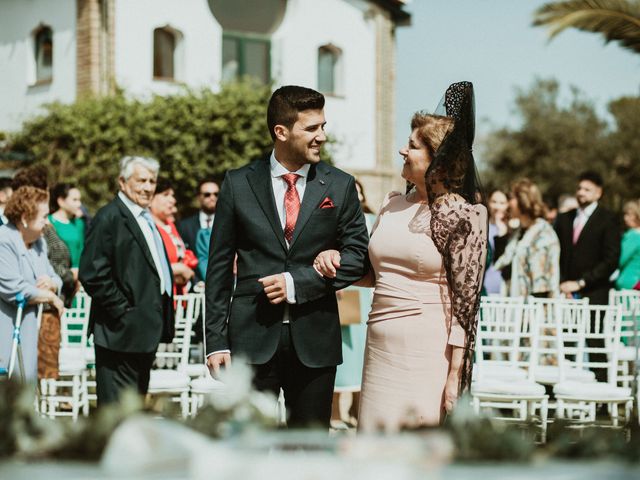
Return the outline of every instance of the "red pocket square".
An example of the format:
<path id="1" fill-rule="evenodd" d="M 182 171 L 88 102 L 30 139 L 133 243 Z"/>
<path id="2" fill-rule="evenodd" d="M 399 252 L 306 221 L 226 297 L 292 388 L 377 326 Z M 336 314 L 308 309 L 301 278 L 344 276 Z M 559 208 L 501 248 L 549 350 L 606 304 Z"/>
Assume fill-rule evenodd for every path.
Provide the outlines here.
<path id="1" fill-rule="evenodd" d="M 325 197 L 325 198 L 322 202 L 319 207 L 320 209 L 335 208 L 335 206 L 333 202 L 329 197 Z"/>

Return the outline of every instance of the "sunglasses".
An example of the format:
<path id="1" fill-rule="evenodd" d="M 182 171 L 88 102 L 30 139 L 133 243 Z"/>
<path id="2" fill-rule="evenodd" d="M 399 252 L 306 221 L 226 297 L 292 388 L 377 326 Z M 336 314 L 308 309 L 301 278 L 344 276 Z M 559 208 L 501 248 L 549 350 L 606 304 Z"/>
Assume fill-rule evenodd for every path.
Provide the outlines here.
<path id="1" fill-rule="evenodd" d="M 208 198 L 212 196 L 216 197 L 218 196 L 218 192 L 202 192 L 199 194 L 205 198 Z"/>

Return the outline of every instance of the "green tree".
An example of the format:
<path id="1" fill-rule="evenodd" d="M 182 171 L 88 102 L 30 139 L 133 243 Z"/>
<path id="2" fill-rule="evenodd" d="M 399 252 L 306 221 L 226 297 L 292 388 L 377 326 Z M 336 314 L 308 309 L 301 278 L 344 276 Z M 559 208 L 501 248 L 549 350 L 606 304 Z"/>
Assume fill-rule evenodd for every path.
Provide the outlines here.
<path id="1" fill-rule="evenodd" d="M 607 131 L 605 122 L 599 118 L 592 104 L 584 98 L 578 90 L 572 88 L 572 99 L 565 105 L 561 104 L 559 96 L 559 84 L 554 80 L 537 80 L 529 90 L 518 90 L 515 100 L 515 109 L 520 121 L 520 128 L 502 128 L 490 134 L 485 142 L 484 155 L 486 166 L 482 176 L 489 187 L 506 188 L 517 178 L 526 176 L 537 182 L 543 192 L 550 196 L 556 197 L 575 190 L 576 177 L 582 170 L 591 169 L 604 173 L 612 159 L 607 157 L 606 146 Z"/>
<path id="2" fill-rule="evenodd" d="M 147 101 L 130 98 L 120 91 L 115 96 L 83 99 L 68 105 L 57 103 L 46 106 L 44 114 L 26 122 L 21 131 L 9 137 L 5 148 L 15 155 L 28 154 L 35 162 L 49 167 L 51 182 L 66 181 L 77 183 L 83 189 L 85 203 L 91 208 L 99 207 L 112 198 L 116 189 L 119 159 L 124 155 L 147 155 L 158 159 L 161 165 L 161 174 L 171 179 L 174 184 L 179 205 L 187 205 L 192 201 L 198 179 L 207 175 L 221 175 L 230 168 L 236 168 L 263 154 L 272 144 L 266 124 L 266 106 L 271 93 L 269 87 L 247 81 L 224 85 L 218 93 L 205 89 L 195 91 L 185 89 L 182 93 L 166 96 L 155 96 Z"/>
<path id="3" fill-rule="evenodd" d="M 622 202 L 631 199 L 640 199 L 640 97 L 622 97 L 609 103 L 609 111 L 614 118 L 615 126 L 609 137 L 609 147 L 611 152 L 608 156 L 612 161 L 608 169 L 610 190 L 621 194 L 615 196 L 618 208 L 622 206 Z"/>
<path id="4" fill-rule="evenodd" d="M 535 12 L 533 25 L 538 26 L 547 26 L 549 30 L 549 35 L 551 39 L 567 28 L 575 28 L 583 31 L 602 34 L 607 42 L 614 41 L 618 42 L 624 47 L 636 53 L 640 53 L 640 1 L 634 0 L 570 0 L 566 1 L 552 2 L 543 5 Z"/>

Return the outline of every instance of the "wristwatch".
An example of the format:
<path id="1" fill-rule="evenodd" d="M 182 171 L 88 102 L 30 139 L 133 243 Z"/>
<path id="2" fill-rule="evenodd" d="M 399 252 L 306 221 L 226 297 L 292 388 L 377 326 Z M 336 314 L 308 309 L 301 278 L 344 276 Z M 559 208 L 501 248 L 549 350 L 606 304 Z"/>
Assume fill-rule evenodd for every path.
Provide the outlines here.
<path id="1" fill-rule="evenodd" d="M 578 285 L 581 290 L 585 288 L 586 284 L 585 280 L 584 279 L 580 279 L 576 281 Z"/>

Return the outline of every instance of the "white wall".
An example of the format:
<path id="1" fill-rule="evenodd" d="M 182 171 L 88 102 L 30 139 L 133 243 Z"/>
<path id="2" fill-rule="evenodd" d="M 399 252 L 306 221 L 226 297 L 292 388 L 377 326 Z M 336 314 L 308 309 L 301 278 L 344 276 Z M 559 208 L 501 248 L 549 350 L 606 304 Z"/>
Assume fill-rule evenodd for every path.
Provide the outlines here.
<path id="1" fill-rule="evenodd" d="M 330 43 L 342 49 L 343 61 L 343 95 L 326 99 L 325 113 L 327 121 L 327 132 L 339 142 L 334 157 L 338 166 L 348 169 L 375 168 L 375 34 L 373 22 L 365 18 L 365 13 L 369 6 L 367 2 L 355 0 L 289 0 L 287 12 L 282 24 L 273 35 L 272 58 L 272 72 L 276 85 L 297 84 L 317 89 L 317 52 L 319 47 Z"/>
<path id="2" fill-rule="evenodd" d="M 182 61 L 178 68 L 178 81 L 193 87 L 209 86 L 216 89 L 220 80 L 222 45 L 222 30 L 210 11 L 206 0 L 123 0 L 116 2 L 115 28 L 115 67 L 117 84 L 133 95 L 163 94 L 174 92 L 180 87 L 177 83 L 153 80 L 153 29 L 169 25 L 183 34 Z"/>
<path id="3" fill-rule="evenodd" d="M 24 120 L 38 113 L 42 104 L 54 101 L 71 102 L 76 98 L 76 42 L 75 37 L 76 19 L 76 0 L 0 0 L 0 130 L 9 131 L 18 130 Z M 49 84 L 31 87 L 29 80 L 30 63 L 34 56 L 31 37 L 32 33 L 42 22 L 53 29 L 53 81 Z"/>

